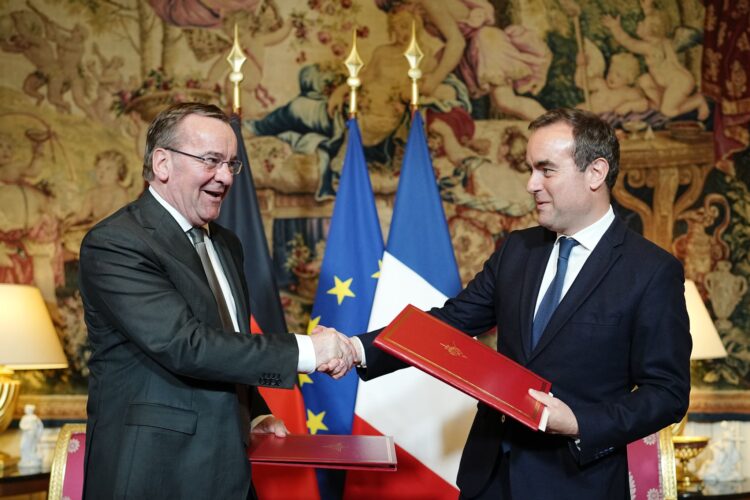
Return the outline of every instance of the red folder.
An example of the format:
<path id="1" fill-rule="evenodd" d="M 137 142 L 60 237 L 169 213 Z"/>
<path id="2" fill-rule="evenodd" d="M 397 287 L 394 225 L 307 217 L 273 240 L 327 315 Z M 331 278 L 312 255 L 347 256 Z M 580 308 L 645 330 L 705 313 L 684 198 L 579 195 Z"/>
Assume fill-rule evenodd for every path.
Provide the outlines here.
<path id="1" fill-rule="evenodd" d="M 272 465 L 299 466 L 340 469 L 357 469 L 377 471 L 395 471 L 397 467 L 396 455 L 393 438 L 389 436 L 331 435 L 290 434 L 281 439 L 272 434 L 251 434 L 251 442 L 248 448 L 248 457 L 251 462 Z"/>
<path id="2" fill-rule="evenodd" d="M 374 340 L 374 345 L 465 393 L 489 405 L 535 430 L 545 430 L 548 416 L 547 408 L 527 394 L 530 388 L 549 393 L 551 383 L 493 349 L 409 304 Z"/>

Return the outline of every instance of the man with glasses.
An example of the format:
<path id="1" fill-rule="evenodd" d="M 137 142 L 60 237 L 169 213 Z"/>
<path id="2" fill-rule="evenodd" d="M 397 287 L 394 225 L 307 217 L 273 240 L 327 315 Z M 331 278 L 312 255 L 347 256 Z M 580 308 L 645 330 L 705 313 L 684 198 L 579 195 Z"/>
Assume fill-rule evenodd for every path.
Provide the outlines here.
<path id="1" fill-rule="evenodd" d="M 237 140 L 225 114 L 214 105 L 183 103 L 172 106 L 158 115 L 148 130 L 143 175 L 149 186 L 142 196 L 95 226 L 82 242 L 80 262 L 80 286 L 91 347 L 84 496 L 90 499 L 125 498 L 207 498 L 238 499 L 255 498 L 245 448 L 250 432 L 270 432 L 282 437 L 288 433 L 282 421 L 272 417 L 256 386 L 292 388 L 297 372 L 325 371 L 337 378 L 344 375 L 355 359 L 353 349 L 347 337 L 324 327 L 312 335 L 250 335 L 247 290 L 240 242 L 234 234 L 214 223 L 234 178 L 243 166 L 236 158 Z"/>

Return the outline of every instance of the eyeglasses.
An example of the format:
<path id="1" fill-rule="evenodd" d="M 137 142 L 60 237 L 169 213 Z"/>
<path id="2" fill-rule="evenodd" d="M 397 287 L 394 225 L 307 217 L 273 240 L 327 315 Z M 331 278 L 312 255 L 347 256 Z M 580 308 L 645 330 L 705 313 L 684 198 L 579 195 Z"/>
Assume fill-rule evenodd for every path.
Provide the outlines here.
<path id="1" fill-rule="evenodd" d="M 226 164 L 228 169 L 233 175 L 237 175 L 241 170 L 243 165 L 241 161 L 237 159 L 227 160 L 222 160 L 213 156 L 208 156 L 204 157 L 195 155 L 168 147 L 164 147 L 163 149 L 189 157 L 198 160 L 203 163 L 207 171 L 212 172 L 218 169 L 221 165 Z"/>

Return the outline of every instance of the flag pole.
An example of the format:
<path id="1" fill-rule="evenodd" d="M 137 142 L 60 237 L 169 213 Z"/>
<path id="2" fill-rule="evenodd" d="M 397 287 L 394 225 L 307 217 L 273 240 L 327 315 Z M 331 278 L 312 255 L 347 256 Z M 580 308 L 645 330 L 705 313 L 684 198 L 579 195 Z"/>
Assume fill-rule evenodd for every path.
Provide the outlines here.
<path id="1" fill-rule="evenodd" d="M 350 95 L 349 118 L 355 118 L 357 113 L 357 90 L 361 85 L 361 81 L 358 76 L 364 64 L 358 53 L 356 44 L 357 40 L 356 31 L 355 27 L 352 34 L 352 48 L 347 58 L 344 63 L 349 73 L 349 77 L 347 79 L 347 84 L 350 88 Z"/>
<path id="2" fill-rule="evenodd" d="M 422 72 L 419 66 L 424 56 L 417 42 L 416 35 L 416 25 L 414 21 L 412 24 L 412 37 L 409 45 L 404 53 L 404 56 L 407 60 L 410 68 L 408 71 L 408 75 L 412 82 L 411 85 L 411 101 L 410 106 L 412 113 L 418 110 L 419 100 L 419 94 L 418 81 L 422 76 Z"/>
<path id="3" fill-rule="evenodd" d="M 232 49 L 226 59 L 232 69 L 229 78 L 233 85 L 233 95 L 232 110 L 235 115 L 241 116 L 241 108 L 240 85 L 244 78 L 241 68 L 244 63 L 247 59 L 239 43 L 238 34 L 238 27 L 235 22 L 234 29 L 234 40 Z"/>
<path id="4" fill-rule="evenodd" d="M 274 270 L 246 147 L 242 135 L 240 84 L 244 78 L 241 68 L 247 58 L 240 46 L 236 23 L 234 29 L 234 45 L 226 59 L 232 70 L 229 77 L 234 86 L 233 92 L 232 113 L 229 123 L 237 139 L 237 158 L 243 163 L 243 168 L 235 178 L 232 188 L 224 201 L 218 223 L 235 233 L 241 242 L 245 257 L 243 271 L 247 279 L 250 332 L 268 335 L 287 335 L 287 328 L 278 288 L 274 275 Z M 319 499 L 315 470 L 310 468 L 298 468 L 294 471 L 279 471 L 277 467 L 271 467 L 254 464 L 252 468 L 254 486 L 260 498 L 268 500 L 281 500 L 291 498 Z M 262 399 L 275 417 L 282 419 L 292 433 L 301 434 L 306 432 L 305 410 L 299 386 L 290 391 L 265 387 L 256 388 L 261 397 L 253 397 L 253 405 L 262 408 Z"/>

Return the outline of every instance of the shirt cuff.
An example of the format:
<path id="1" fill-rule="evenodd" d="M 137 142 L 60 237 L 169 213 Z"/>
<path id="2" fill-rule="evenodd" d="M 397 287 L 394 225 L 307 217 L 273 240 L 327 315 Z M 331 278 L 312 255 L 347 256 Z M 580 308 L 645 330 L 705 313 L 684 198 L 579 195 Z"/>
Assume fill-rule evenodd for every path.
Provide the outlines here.
<path id="1" fill-rule="evenodd" d="M 269 417 L 274 416 L 271 414 L 263 414 L 265 415 L 260 415 L 252 419 L 250 426 L 251 431 L 262 421 Z"/>
<path id="2" fill-rule="evenodd" d="M 313 373 L 317 366 L 315 352 L 312 340 L 308 335 L 303 335 L 295 334 L 295 338 L 298 346 L 299 354 L 297 369 L 297 373 Z"/>
<path id="3" fill-rule="evenodd" d="M 356 350 L 357 350 L 359 355 L 360 361 L 357 366 L 361 368 L 367 368 L 365 351 L 361 340 L 356 336 L 352 336 L 350 339 L 354 345 Z"/>

